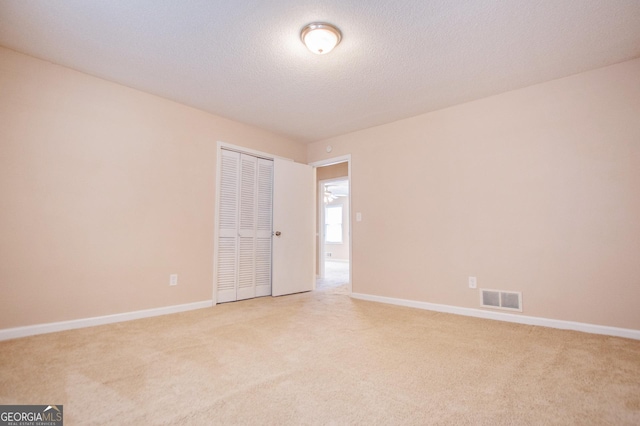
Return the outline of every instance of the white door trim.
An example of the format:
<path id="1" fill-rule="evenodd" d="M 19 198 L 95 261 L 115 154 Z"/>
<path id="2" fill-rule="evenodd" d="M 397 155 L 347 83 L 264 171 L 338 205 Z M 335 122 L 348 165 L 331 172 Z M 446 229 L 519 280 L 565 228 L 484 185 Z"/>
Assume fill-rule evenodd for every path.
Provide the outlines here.
<path id="1" fill-rule="evenodd" d="M 289 161 L 294 161 L 293 159 L 287 158 L 264 152 L 247 148 L 240 146 L 221 141 L 217 141 L 217 153 L 222 148 L 254 156 L 261 158 L 272 160 L 276 158 Z"/>
<path id="2" fill-rule="evenodd" d="M 352 230 L 354 226 L 352 205 L 351 201 L 352 197 L 352 190 L 351 179 L 352 181 L 351 170 L 352 163 L 351 154 L 331 158 L 310 163 L 308 164 L 316 168 L 323 166 L 327 166 L 339 163 L 347 162 L 348 168 L 348 188 L 349 193 L 348 195 L 349 221 L 349 273 L 348 292 L 350 296 L 352 293 L 352 284 L 353 258 L 352 254 L 353 234 Z M 320 228 L 316 223 L 316 229 Z M 322 266 L 324 262 L 320 262 Z M 320 200 L 319 197 L 317 203 Z"/>

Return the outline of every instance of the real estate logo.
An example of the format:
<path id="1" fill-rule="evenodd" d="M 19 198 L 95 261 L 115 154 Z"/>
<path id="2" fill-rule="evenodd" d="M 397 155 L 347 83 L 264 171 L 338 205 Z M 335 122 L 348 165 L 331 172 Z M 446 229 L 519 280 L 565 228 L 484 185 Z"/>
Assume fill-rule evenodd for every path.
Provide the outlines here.
<path id="1" fill-rule="evenodd" d="M 0 405 L 0 426 L 63 426 L 63 405 Z"/>

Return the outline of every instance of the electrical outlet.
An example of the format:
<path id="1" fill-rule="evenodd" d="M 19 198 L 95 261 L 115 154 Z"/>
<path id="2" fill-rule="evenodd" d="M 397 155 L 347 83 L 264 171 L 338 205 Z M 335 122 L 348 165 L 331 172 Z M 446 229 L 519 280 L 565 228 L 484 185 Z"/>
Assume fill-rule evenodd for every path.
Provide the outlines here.
<path id="1" fill-rule="evenodd" d="M 169 285 L 172 286 L 176 286 L 178 283 L 178 274 L 171 274 L 170 277 Z"/>
<path id="2" fill-rule="evenodd" d="M 477 288 L 477 281 L 476 277 L 471 277 L 471 275 L 468 279 L 468 286 L 473 289 Z"/>

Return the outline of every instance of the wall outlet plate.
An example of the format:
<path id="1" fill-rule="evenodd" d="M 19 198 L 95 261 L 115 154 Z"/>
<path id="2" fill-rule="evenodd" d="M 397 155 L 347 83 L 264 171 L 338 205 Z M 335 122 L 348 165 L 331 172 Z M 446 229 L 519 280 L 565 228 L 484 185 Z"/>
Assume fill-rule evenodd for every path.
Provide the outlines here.
<path id="1" fill-rule="evenodd" d="M 477 281 L 476 277 L 474 277 L 470 276 L 468 279 L 468 286 L 473 289 L 477 288 Z"/>
<path id="2" fill-rule="evenodd" d="M 172 286 L 176 286 L 178 283 L 178 274 L 171 274 L 170 276 L 169 285 Z"/>

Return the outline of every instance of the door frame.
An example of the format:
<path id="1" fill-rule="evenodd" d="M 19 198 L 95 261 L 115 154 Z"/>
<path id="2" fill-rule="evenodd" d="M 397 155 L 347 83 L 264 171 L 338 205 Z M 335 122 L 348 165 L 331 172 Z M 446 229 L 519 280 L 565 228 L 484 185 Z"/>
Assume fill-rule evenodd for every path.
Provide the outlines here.
<path id="1" fill-rule="evenodd" d="M 279 159 L 294 162 L 291 159 L 255 150 L 221 141 L 217 141 L 216 154 L 215 194 L 214 221 L 213 237 L 214 241 L 213 252 L 213 271 L 212 296 L 213 306 L 217 305 L 217 284 L 218 262 L 217 258 L 218 248 L 218 242 L 220 203 L 220 184 L 221 162 L 222 159 L 221 150 L 225 149 L 269 160 Z"/>
<path id="2" fill-rule="evenodd" d="M 352 174 L 351 169 L 352 165 L 351 154 L 331 158 L 310 163 L 308 164 L 316 168 L 346 162 L 348 167 L 348 200 L 347 200 L 349 212 L 349 281 L 347 285 L 349 295 L 352 295 L 353 258 L 352 254 L 353 236 L 353 217 L 354 217 L 351 200 L 352 198 Z M 323 259 L 320 259 L 320 256 L 324 256 L 324 250 L 318 250 L 318 257 L 316 260 L 322 268 L 324 268 Z M 317 206 L 316 211 L 319 211 L 322 204 L 320 201 L 320 193 L 316 199 Z M 320 234 L 321 232 L 319 224 L 316 224 L 316 229 L 318 229 L 318 245 L 320 242 Z M 319 189 L 318 185 L 315 186 Z M 316 191 L 320 192 L 317 188 Z"/>

